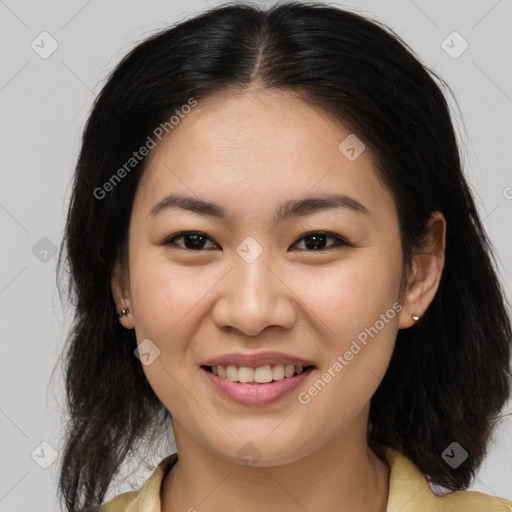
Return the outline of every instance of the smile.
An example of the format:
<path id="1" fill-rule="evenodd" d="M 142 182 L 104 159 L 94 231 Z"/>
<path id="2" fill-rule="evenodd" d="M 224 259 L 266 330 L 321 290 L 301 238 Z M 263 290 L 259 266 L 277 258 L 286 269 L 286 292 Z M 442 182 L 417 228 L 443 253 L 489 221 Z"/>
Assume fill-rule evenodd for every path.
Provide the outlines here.
<path id="1" fill-rule="evenodd" d="M 201 371 L 217 391 L 234 402 L 248 406 L 264 405 L 277 401 L 292 391 L 316 369 L 313 365 L 305 367 L 292 365 L 266 365 L 255 368 L 231 365 L 227 366 L 200 366 Z"/>

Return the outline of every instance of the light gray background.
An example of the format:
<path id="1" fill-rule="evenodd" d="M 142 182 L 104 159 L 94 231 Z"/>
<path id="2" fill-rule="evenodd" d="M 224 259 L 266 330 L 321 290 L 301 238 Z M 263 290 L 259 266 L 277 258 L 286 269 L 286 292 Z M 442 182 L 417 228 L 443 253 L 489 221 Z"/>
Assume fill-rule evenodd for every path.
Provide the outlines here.
<path id="1" fill-rule="evenodd" d="M 52 453 L 46 441 L 59 453 L 62 445 L 63 390 L 59 374 L 48 385 L 69 324 L 69 310 L 61 304 L 55 282 L 56 258 L 50 250 L 61 242 L 73 168 L 77 158 L 81 133 L 93 100 L 109 72 L 125 53 L 149 34 L 177 20 L 221 2 L 212 0 L 176 1 L 44 1 L 0 0 L 0 28 L 3 61 L 0 72 L 1 134 L 1 164 L 0 217 L 2 231 L 0 293 L 2 326 L 0 424 L 1 459 L 0 470 L 0 512 L 60 510 L 55 501 L 59 458 L 46 470 L 32 460 L 52 462 Z M 507 294 L 511 298 L 512 246 L 510 231 L 512 216 L 511 129 L 512 91 L 511 27 L 512 4 L 510 0 L 437 1 L 414 0 L 378 1 L 330 2 L 347 6 L 389 24 L 419 54 L 423 62 L 434 68 L 450 85 L 459 104 L 465 127 L 456 108 L 453 112 L 463 140 L 465 169 L 475 190 L 485 226 L 496 249 Z M 512 403 L 504 409 L 502 424 L 472 489 L 512 499 Z M 166 451 L 160 452 L 127 481 L 116 486 L 110 495 L 139 486 Z M 446 53 L 440 44 L 455 30 L 470 44 L 467 50 L 455 60 Z M 58 43 L 58 49 L 45 60 L 31 48 L 32 40 L 42 46 L 39 35 L 46 30 Z M 447 42 L 458 50 L 461 41 Z"/>

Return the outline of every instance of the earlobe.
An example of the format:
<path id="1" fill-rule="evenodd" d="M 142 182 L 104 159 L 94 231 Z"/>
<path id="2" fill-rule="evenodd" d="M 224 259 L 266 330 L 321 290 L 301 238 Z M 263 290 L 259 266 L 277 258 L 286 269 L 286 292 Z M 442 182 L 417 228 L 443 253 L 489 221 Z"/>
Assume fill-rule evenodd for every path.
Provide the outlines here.
<path id="1" fill-rule="evenodd" d="M 126 329 L 134 329 L 134 324 L 131 304 L 129 292 L 128 279 L 120 261 L 117 259 L 112 270 L 111 287 L 114 300 L 116 305 L 117 313 L 120 322 Z"/>
<path id="2" fill-rule="evenodd" d="M 405 295 L 403 308 L 400 313 L 399 328 L 401 329 L 410 327 L 418 322 L 433 300 L 438 289 L 444 266 L 445 254 L 446 221 L 442 212 L 434 212 L 429 221 L 425 243 L 424 250 L 414 255 L 413 259 L 411 275 Z"/>

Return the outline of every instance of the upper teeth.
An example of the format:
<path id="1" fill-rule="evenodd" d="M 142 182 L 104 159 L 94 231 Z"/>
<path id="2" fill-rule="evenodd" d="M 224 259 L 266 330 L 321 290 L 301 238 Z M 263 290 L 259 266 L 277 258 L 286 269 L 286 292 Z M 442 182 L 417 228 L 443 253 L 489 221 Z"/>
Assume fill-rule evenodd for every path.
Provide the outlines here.
<path id="1" fill-rule="evenodd" d="M 259 383 L 267 383 L 273 380 L 281 380 L 286 377 L 291 377 L 295 374 L 300 374 L 303 370 L 303 366 L 286 365 L 278 364 L 273 366 L 267 365 L 255 368 L 240 366 L 240 367 L 232 365 L 224 366 L 212 366 L 212 372 L 216 375 L 234 382 L 236 381 L 244 383 L 256 382 Z"/>

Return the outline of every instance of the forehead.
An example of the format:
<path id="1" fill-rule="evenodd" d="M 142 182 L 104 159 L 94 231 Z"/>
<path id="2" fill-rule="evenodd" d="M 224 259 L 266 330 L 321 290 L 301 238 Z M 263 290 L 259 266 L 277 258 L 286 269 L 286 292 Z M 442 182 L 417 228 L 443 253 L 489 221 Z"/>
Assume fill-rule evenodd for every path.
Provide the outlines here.
<path id="1" fill-rule="evenodd" d="M 247 90 L 243 91 L 226 91 L 202 100 L 194 107 L 148 156 L 144 175 L 139 186 L 138 199 L 153 203 L 168 193 L 178 191 L 235 207 L 260 211 L 262 205 L 274 200 L 282 202 L 283 196 L 297 198 L 312 192 L 322 194 L 334 191 L 358 197 L 362 202 L 377 203 L 384 209 L 394 208 L 390 193 L 377 177 L 369 150 L 365 150 L 354 160 L 350 160 L 340 149 L 340 144 L 354 137 L 349 128 L 324 111 L 307 103 L 291 92 L 279 90 Z"/>
<path id="2" fill-rule="evenodd" d="M 195 150 L 186 157 L 202 159 L 217 155 L 222 156 L 223 165 L 228 166 L 232 160 L 238 166 L 244 159 L 247 168 L 250 164 L 249 156 L 262 161 L 271 158 L 282 163 L 286 161 L 293 163 L 314 154 L 318 158 L 318 153 L 323 152 L 326 157 L 337 154 L 337 140 L 350 134 L 349 130 L 328 113 L 305 102 L 293 92 L 281 90 L 265 90 L 251 89 L 242 91 L 231 89 L 200 100 L 195 108 L 181 120 L 178 126 L 165 138 L 160 151 L 155 151 L 150 159 L 164 157 L 165 150 L 184 157 L 180 149 L 186 146 L 187 150 Z"/>

